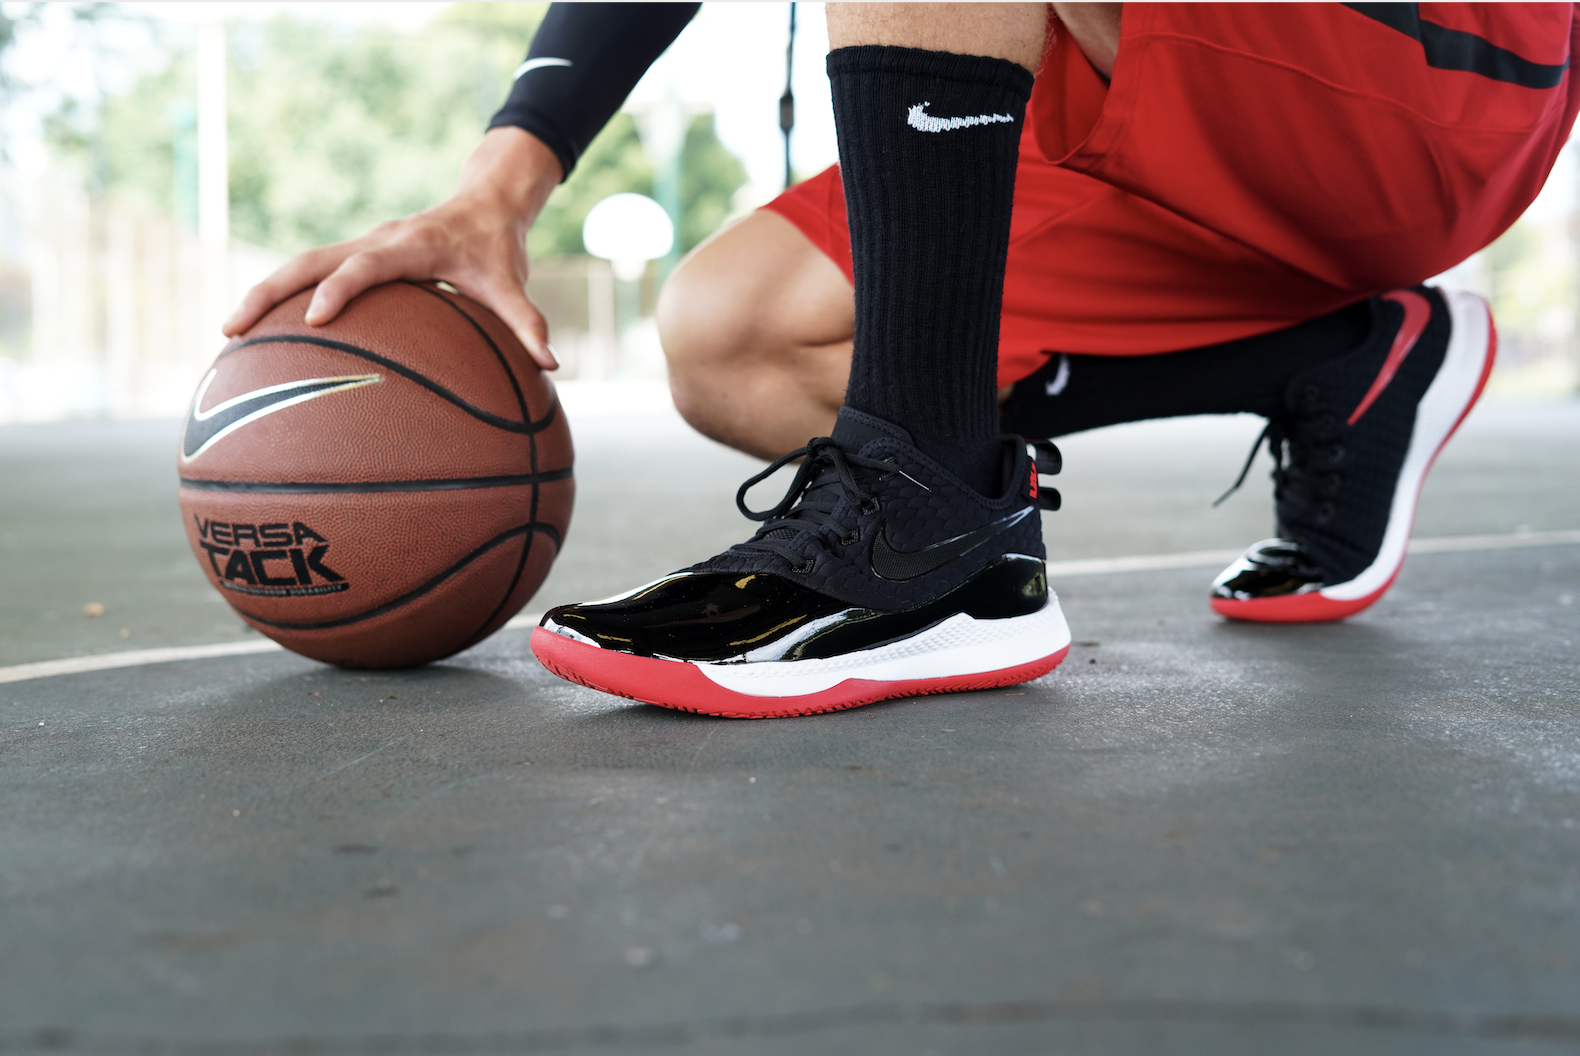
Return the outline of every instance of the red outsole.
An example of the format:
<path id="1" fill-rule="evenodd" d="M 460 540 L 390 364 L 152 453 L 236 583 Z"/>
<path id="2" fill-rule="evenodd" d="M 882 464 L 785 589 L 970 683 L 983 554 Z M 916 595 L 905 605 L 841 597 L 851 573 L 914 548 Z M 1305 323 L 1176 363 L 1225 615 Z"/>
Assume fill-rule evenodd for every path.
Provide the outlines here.
<path id="1" fill-rule="evenodd" d="M 692 664 L 616 652 L 581 643 L 539 627 L 532 632 L 531 647 L 539 662 L 555 675 L 588 688 L 663 707 L 720 717 L 743 718 L 770 718 L 802 716 L 848 709 L 882 700 L 941 693 L 997 688 L 1022 683 L 1048 673 L 1066 657 L 1069 646 L 1036 661 L 995 671 L 939 678 L 891 682 L 849 679 L 823 692 L 789 697 L 763 697 L 739 693 L 712 682 Z"/>
<path id="2" fill-rule="evenodd" d="M 1380 598 L 1391 586 L 1399 571 L 1398 567 L 1383 587 L 1363 598 L 1343 601 L 1323 597 L 1319 592 L 1246 600 L 1211 598 L 1210 603 L 1214 612 L 1230 619 L 1252 622 L 1277 623 L 1308 623 L 1337 621 L 1364 610 Z"/>
<path id="3" fill-rule="evenodd" d="M 1245 600 L 1210 598 L 1212 610 L 1226 618 L 1248 622 L 1287 623 L 1331 622 L 1346 618 L 1369 607 L 1388 591 L 1399 574 L 1408 552 L 1408 548 L 1383 586 L 1363 598 L 1343 601 L 1323 597 L 1320 592 L 1297 595 Z M 1441 452 L 1479 400 L 1488 381 L 1495 361 L 1497 346 L 1496 328 L 1488 312 L 1489 341 L 1488 349 L 1475 391 L 1456 421 L 1434 452 L 1427 468 L 1428 474 Z M 1411 510 L 1412 528 L 1415 511 Z"/>

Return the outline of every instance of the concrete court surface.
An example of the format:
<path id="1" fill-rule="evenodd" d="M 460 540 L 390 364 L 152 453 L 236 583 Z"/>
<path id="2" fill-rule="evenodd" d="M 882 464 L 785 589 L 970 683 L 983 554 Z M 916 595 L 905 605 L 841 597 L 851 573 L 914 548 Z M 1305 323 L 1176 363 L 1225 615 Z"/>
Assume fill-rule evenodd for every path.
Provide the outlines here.
<path id="1" fill-rule="evenodd" d="M 0 1053 L 348 1054 L 377 1053 L 1547 1053 L 1580 1051 L 1580 547 L 1540 534 L 1580 528 L 1580 402 L 1487 403 L 1474 413 L 1426 486 L 1417 537 L 1498 536 L 1480 548 L 1416 554 L 1385 601 L 1346 624 L 1283 628 L 1226 624 L 1204 606 L 1211 566 L 1053 576 L 1078 643 L 1053 675 L 1012 690 L 891 702 L 836 715 L 766 722 L 722 721 L 632 704 L 559 682 L 536 665 L 516 628 L 451 661 L 408 673 L 343 672 L 277 651 L 0 683 Z M 176 523 L 172 423 L 79 423 L 0 427 L 0 666 L 165 645 L 255 641 L 203 582 Z M 581 495 L 565 553 L 531 609 L 626 588 L 743 538 L 732 491 L 758 464 L 689 434 L 673 415 L 604 408 L 583 392 L 574 401 Z M 1207 505 L 1233 479 L 1259 422 L 1203 419 L 1124 427 L 1066 440 L 1065 510 L 1044 519 L 1054 561 L 1237 548 L 1266 533 L 1271 519 L 1264 472 L 1216 512 Z"/>

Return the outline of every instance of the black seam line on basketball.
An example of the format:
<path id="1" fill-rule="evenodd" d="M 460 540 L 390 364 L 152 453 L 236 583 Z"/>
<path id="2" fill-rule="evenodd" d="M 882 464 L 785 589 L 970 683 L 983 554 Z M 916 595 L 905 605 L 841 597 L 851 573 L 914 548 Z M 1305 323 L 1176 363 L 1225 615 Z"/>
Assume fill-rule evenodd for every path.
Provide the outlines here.
<path id="1" fill-rule="evenodd" d="M 490 625 L 506 607 L 517 588 L 531 552 L 536 533 L 529 533 L 519 555 L 515 572 L 508 587 L 503 593 L 499 602 L 490 614 L 462 644 L 461 649 L 469 648 L 484 638 Z"/>
<path id="2" fill-rule="evenodd" d="M 905 581 L 931 572 L 981 546 L 1003 531 L 1024 519 L 1033 508 L 1028 506 L 1007 516 L 980 527 L 915 551 L 904 552 L 894 549 L 887 539 L 885 523 L 881 520 L 874 534 L 871 556 L 873 571 L 882 578 L 893 581 Z"/>
<path id="3" fill-rule="evenodd" d="M 511 364 L 497 344 L 477 320 L 452 298 L 434 287 L 400 280 L 408 285 L 412 285 L 434 297 L 462 315 L 491 349 L 510 383 L 518 404 L 518 408 L 524 421 L 531 421 L 531 412 Z M 536 443 L 536 434 L 531 432 L 528 436 L 529 458 L 532 472 L 539 472 L 539 454 Z M 537 519 L 539 496 L 535 489 L 530 500 L 529 519 L 534 523 Z M 550 384 L 550 390 L 555 396 L 545 419 L 545 424 L 552 419 L 558 404 L 557 394 Z M 521 561 L 521 568 L 525 565 L 526 551 L 530 551 L 532 541 L 529 536 Z M 465 296 L 456 292 L 455 297 Z"/>
<path id="4" fill-rule="evenodd" d="M 523 421 L 531 421 L 531 412 L 511 365 L 497 344 L 478 321 L 461 306 L 440 290 L 428 285 L 413 282 L 409 280 L 400 280 L 402 284 L 411 286 L 436 298 L 462 316 L 483 339 L 492 351 L 509 381 L 516 399 Z"/>
<path id="5" fill-rule="evenodd" d="M 560 470 L 518 475 L 428 480 L 365 482 L 270 482 L 222 481 L 182 478 L 179 485 L 187 490 L 274 494 L 343 494 L 464 490 L 533 485 L 572 479 L 573 469 L 568 467 Z"/>
<path id="6" fill-rule="evenodd" d="M 1570 57 L 1559 65 L 1538 64 L 1472 33 L 1452 29 L 1420 17 L 1417 3 L 1349 3 L 1344 5 L 1364 16 L 1417 40 L 1422 46 L 1427 64 L 1435 68 L 1473 73 L 1498 81 L 1532 89 L 1550 89 L 1559 86 L 1570 64 Z"/>
<path id="7" fill-rule="evenodd" d="M 455 301 L 434 288 L 402 280 L 437 298 L 463 316 L 491 348 L 512 386 L 523 420 L 530 420 L 531 414 L 510 363 L 485 329 Z M 518 558 L 517 567 L 508 587 L 491 613 L 463 643 L 461 649 L 468 648 L 484 637 L 489 626 L 506 606 L 517 587 L 531 552 L 535 536 L 529 534 Z M 538 473 L 538 454 L 535 434 L 528 437 L 530 463 L 534 474 Z M 530 499 L 529 520 L 535 522 L 537 518 L 539 496 L 538 489 L 534 488 Z"/>
<path id="8" fill-rule="evenodd" d="M 324 630 L 348 626 L 383 614 L 398 608 L 435 589 L 446 580 L 489 551 L 516 537 L 541 533 L 552 539 L 558 551 L 560 542 L 559 532 L 550 524 L 527 524 L 504 532 L 478 547 L 459 561 L 407 594 L 364 612 L 336 620 L 311 623 L 293 623 L 270 620 L 246 611 L 232 603 L 247 618 L 261 624 L 283 630 L 302 631 Z"/>
<path id="9" fill-rule="evenodd" d="M 528 435 L 541 431 L 551 423 L 558 410 L 558 400 L 549 410 L 542 420 L 527 422 L 519 422 L 496 415 L 475 406 L 454 393 L 404 365 L 355 345 L 313 335 L 293 334 L 279 334 L 247 339 L 226 350 L 223 356 L 253 345 L 294 343 L 314 345 L 344 352 L 383 366 L 424 387 L 480 421 L 506 431 Z"/>

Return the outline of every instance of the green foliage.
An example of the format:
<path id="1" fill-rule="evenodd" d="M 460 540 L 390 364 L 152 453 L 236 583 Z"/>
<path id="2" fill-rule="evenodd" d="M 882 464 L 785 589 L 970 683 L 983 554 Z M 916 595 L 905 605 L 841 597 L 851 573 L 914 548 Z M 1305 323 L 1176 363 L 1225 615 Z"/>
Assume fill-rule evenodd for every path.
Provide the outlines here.
<path id="1" fill-rule="evenodd" d="M 747 182 L 743 163 L 725 148 L 715 135 L 713 114 L 693 117 L 687 133 L 682 154 L 681 194 L 682 216 L 679 233 L 680 252 L 687 252 L 717 229 L 731 211 L 731 198 Z"/>
<path id="2" fill-rule="evenodd" d="M 653 170 L 641 145 L 634 121 L 629 114 L 618 113 L 587 148 L 570 176 L 549 200 L 528 238 L 529 255 L 536 256 L 584 253 L 581 231 L 586 215 L 596 203 L 611 194 L 622 192 L 653 194 Z"/>
<path id="3" fill-rule="evenodd" d="M 1518 344 L 1557 339 L 1549 332 L 1554 323 L 1573 319 L 1575 300 L 1575 266 L 1572 246 L 1564 230 L 1549 230 L 1533 220 L 1521 219 L 1487 249 L 1487 262 L 1491 280 L 1494 315 L 1506 349 Z"/>
<path id="4" fill-rule="evenodd" d="M 529 252 L 534 256 L 583 253 L 581 230 L 587 214 L 596 203 L 611 194 L 626 191 L 654 195 L 654 172 L 641 144 L 634 120 L 626 113 L 618 113 L 592 143 L 569 178 L 552 197 L 529 237 Z M 747 181 L 743 164 L 718 141 L 711 113 L 692 117 L 681 154 L 681 220 L 677 234 L 677 250 L 683 254 L 716 230 L 730 212 L 732 195 Z"/>
<path id="5" fill-rule="evenodd" d="M 541 13 L 540 6 L 528 22 L 514 5 L 467 5 L 416 38 L 369 26 L 341 30 L 287 15 L 233 30 L 231 96 L 232 223 L 237 236 L 289 252 L 351 237 L 382 221 L 407 215 L 438 202 L 452 190 L 462 162 L 474 146 L 505 91 Z"/>
<path id="6" fill-rule="evenodd" d="M 461 166 L 503 100 L 546 4 L 457 4 L 447 9 L 421 35 L 409 36 L 375 26 L 336 25 L 285 13 L 265 22 L 232 24 L 229 31 L 230 87 L 231 228 L 237 237 L 287 253 L 356 236 L 375 225 L 431 206 L 451 193 Z M 172 59 L 160 72 L 139 79 L 128 92 L 107 99 L 98 115 L 61 112 L 50 126 L 56 153 L 74 155 L 101 173 L 106 188 L 140 197 L 193 223 L 195 184 L 195 42 L 189 32 L 165 41 Z M 630 116 L 619 113 L 590 147 L 565 185 L 556 192 L 531 234 L 530 249 L 537 255 L 582 253 L 581 224 L 593 204 L 622 190 L 652 194 L 653 174 Z M 714 136 L 711 116 L 701 116 L 689 128 L 683 156 L 681 247 L 686 250 L 718 226 L 744 179 L 743 167 Z"/>
<path id="7" fill-rule="evenodd" d="M 40 5 L 36 3 L 6 5 L 0 8 L 0 57 L 15 43 L 18 29 L 25 24 L 34 20 Z M 0 66 L 0 92 L 11 86 L 10 76 L 4 68 Z M 6 6 L 12 9 L 8 13 Z"/>

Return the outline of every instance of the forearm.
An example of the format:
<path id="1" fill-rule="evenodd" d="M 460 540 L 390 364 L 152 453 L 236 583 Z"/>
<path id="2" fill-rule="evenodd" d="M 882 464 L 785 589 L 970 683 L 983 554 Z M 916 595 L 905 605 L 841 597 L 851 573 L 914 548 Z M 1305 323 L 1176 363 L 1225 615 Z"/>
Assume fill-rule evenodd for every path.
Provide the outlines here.
<path id="1" fill-rule="evenodd" d="M 523 233 L 534 222 L 553 190 L 565 177 L 556 153 L 533 134 L 514 126 L 500 126 L 489 130 L 463 166 L 455 195 L 519 226 Z"/>

